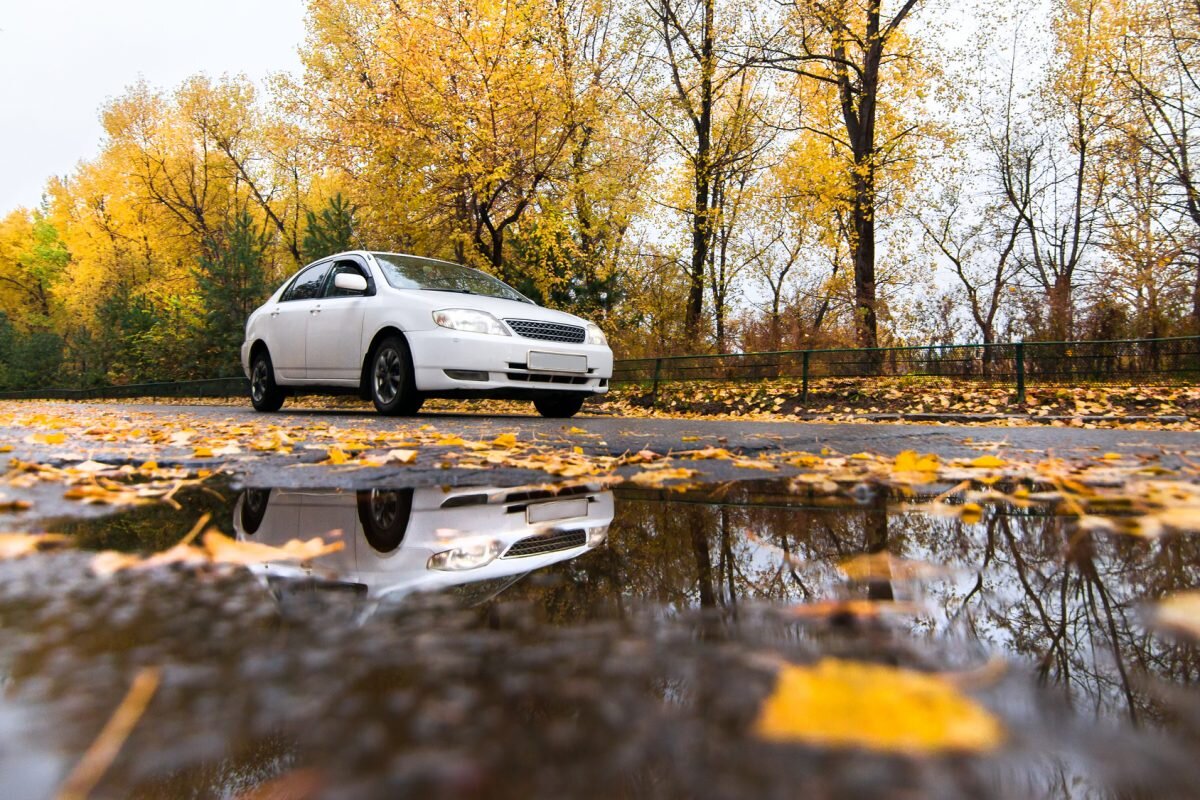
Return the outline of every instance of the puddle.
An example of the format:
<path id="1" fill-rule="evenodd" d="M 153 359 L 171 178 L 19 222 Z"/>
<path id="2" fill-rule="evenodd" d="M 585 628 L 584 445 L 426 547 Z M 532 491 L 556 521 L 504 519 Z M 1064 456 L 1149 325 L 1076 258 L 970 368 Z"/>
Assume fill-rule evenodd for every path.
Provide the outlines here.
<path id="1" fill-rule="evenodd" d="M 975 797 L 1116 795 L 1195 796 L 1200 735 L 1200 663 L 1195 646 L 1146 626 L 1145 604 L 1166 594 L 1200 586 L 1200 537 L 1169 536 L 1153 541 L 1113 535 L 1079 536 L 1071 521 L 1041 508 L 986 507 L 978 523 L 914 512 L 895 497 L 865 495 L 856 503 L 790 494 L 783 483 L 745 482 L 678 491 L 580 486 L 555 494 L 538 487 L 379 488 L 362 491 L 216 488 L 179 494 L 177 509 L 159 503 L 96 519 L 57 521 L 86 550 L 154 551 L 172 546 L 203 512 L 231 538 L 273 545 L 318 536 L 343 542 L 343 548 L 308 565 L 271 564 L 190 571 L 172 567 L 99 579 L 88 574 L 88 552 L 71 551 L 0 563 L 0 726 L 28 759 L 0 758 L 0 796 L 47 797 L 106 722 L 139 666 L 162 666 L 162 686 L 96 791 L 100 797 L 242 797 L 268 783 L 289 797 L 466 796 L 912 796 Z M 806 664 L 834 657 L 948 674 L 1005 726 L 1005 744 L 989 754 L 917 758 L 764 742 L 750 732 L 780 663 Z"/>

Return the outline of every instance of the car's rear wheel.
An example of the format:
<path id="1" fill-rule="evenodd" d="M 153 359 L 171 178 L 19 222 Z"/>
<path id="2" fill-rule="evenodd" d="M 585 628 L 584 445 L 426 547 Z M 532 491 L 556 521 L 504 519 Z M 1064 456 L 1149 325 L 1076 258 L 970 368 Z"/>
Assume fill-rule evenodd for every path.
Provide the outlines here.
<path id="1" fill-rule="evenodd" d="M 544 417 L 551 418 L 570 418 L 580 411 L 585 399 L 585 395 L 577 394 L 564 394 L 560 396 L 545 397 L 534 400 L 535 409 Z"/>
<path id="2" fill-rule="evenodd" d="M 369 375 L 371 398 L 378 412 L 385 415 L 411 415 L 417 413 L 424 401 L 416 390 L 404 342 L 399 336 L 389 336 L 379 343 L 372 354 Z"/>
<path id="3" fill-rule="evenodd" d="M 251 401 L 255 410 L 261 412 L 273 412 L 279 410 L 285 401 L 285 391 L 276 384 L 271 360 L 269 354 L 265 349 L 261 349 L 253 358 L 251 369 L 250 384 Z"/>

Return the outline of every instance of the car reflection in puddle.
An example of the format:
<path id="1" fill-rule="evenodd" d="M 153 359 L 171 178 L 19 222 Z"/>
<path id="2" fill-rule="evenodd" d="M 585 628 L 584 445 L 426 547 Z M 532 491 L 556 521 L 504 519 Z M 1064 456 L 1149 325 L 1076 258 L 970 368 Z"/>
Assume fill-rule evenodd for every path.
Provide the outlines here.
<path id="1" fill-rule="evenodd" d="M 343 543 L 343 549 L 306 564 L 277 562 L 249 567 L 267 585 L 284 612 L 310 613 L 314 601 L 327 608 L 336 607 L 362 621 L 386 602 L 394 602 L 412 593 L 470 586 L 459 593 L 461 602 L 485 602 L 534 571 L 580 556 L 604 543 L 614 516 L 613 493 L 595 486 L 581 485 L 552 490 L 533 487 L 402 488 L 349 491 L 331 490 L 247 489 L 234 505 L 233 526 L 238 539 L 279 546 L 292 539 L 329 538 L 332 531 Z"/>

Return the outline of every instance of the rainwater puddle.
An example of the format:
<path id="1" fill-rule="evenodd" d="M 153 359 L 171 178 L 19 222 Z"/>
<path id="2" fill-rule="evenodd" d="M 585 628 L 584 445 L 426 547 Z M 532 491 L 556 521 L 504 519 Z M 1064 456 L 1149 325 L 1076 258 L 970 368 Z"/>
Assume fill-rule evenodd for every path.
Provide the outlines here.
<path id="1" fill-rule="evenodd" d="M 141 668 L 160 669 L 157 690 L 93 797 L 260 797 L 265 786 L 285 797 L 864 797 L 1197 796 L 1200 701 L 1197 648 L 1147 624 L 1147 604 L 1169 593 L 1200 586 L 1200 538 L 1174 535 L 1151 541 L 1115 535 L 1084 536 L 1045 508 L 986 507 L 978 523 L 920 513 L 883 494 L 856 502 L 790 494 L 783 483 L 743 482 L 681 491 L 580 486 L 553 493 L 538 487 L 399 488 L 346 491 L 217 488 L 179 495 L 179 510 L 159 503 L 92 520 L 58 520 L 52 528 L 74 536 L 80 548 L 0 563 L 0 797 L 48 797 L 91 745 Z M 999 721 L 1002 740 L 977 752 L 905 753 L 858 742 L 779 741 L 759 735 L 759 716 L 786 665 L 810 666 L 825 659 L 936 674 Z M 102 579 L 89 573 L 90 551 L 154 552 L 172 547 L 204 512 L 233 540 L 271 545 L 318 536 L 343 546 L 307 565 L 283 563 L 126 571 Z M 886 735 L 913 721 L 871 719 Z"/>

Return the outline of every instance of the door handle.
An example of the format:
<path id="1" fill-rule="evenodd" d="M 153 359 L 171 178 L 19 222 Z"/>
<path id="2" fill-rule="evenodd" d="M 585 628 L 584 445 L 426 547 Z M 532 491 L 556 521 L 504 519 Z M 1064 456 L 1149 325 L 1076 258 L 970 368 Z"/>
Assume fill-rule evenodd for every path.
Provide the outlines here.
<path id="1" fill-rule="evenodd" d="M 272 310 L 269 315 L 272 317 L 276 317 L 281 313 L 277 310 Z"/>
<path id="2" fill-rule="evenodd" d="M 319 314 L 321 310 L 318 306 L 317 308 L 310 309 L 309 313 L 312 314 Z"/>

